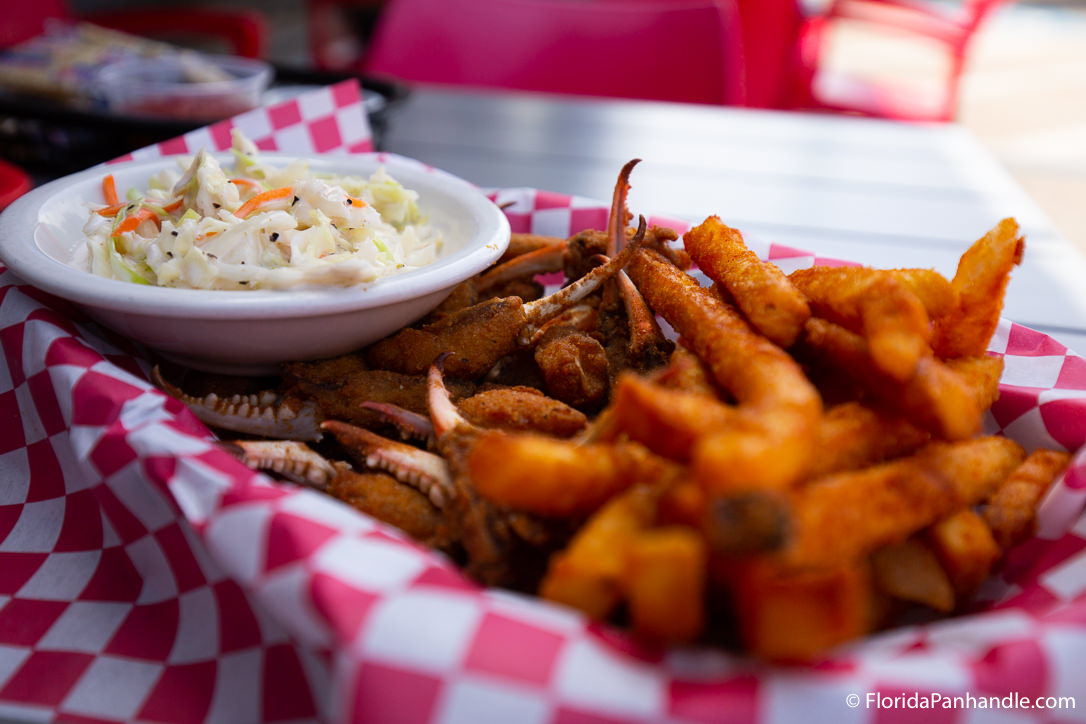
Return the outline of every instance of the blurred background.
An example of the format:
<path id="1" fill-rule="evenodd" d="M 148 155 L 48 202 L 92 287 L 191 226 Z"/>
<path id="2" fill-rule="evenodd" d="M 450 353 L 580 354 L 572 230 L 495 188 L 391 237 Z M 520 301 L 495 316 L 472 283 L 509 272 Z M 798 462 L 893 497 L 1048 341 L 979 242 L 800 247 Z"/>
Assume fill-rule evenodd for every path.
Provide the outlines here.
<path id="1" fill-rule="evenodd" d="M 953 119 L 974 132 L 1040 205 L 1069 240 L 1086 253 L 1086 0 L 1020 0 L 999 4 L 979 27 L 968 48 Z M 359 72 L 375 27 L 386 8 L 385 0 L 209 0 L 185 3 L 184 10 L 245 11 L 263 18 L 258 54 L 279 70 Z M 866 24 L 844 20 L 827 25 L 820 42 L 818 68 L 871 79 L 881 84 L 937 93 L 946 82 L 947 53 L 921 38 L 900 36 Z M 169 13 L 177 3 L 153 0 L 69 0 L 66 10 L 76 17 L 150 10 Z M 801 10 L 812 18 L 828 9 L 830 0 L 801 0 Z M 232 52 L 217 35 L 201 39 L 206 50 Z M 169 41 L 192 45 L 193 36 L 170 38 L 165 24 L 159 23 L 159 34 Z M 966 2 L 934 2 L 952 11 Z"/>

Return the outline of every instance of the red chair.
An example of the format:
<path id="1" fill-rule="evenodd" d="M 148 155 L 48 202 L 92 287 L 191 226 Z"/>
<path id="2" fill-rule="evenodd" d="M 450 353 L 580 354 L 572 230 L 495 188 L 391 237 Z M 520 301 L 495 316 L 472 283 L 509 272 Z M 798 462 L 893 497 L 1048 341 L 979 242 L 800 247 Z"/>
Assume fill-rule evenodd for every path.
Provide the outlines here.
<path id="1" fill-rule="evenodd" d="M 18 198 L 30 190 L 32 184 L 30 176 L 20 168 L 0 159 L 0 210 L 5 208 Z"/>
<path id="2" fill-rule="evenodd" d="M 830 111 L 910 121 L 950 122 L 956 117 L 961 82 L 971 41 L 982 24 L 996 8 L 1008 0 L 968 0 L 952 5 L 921 0 L 832 0 L 825 11 L 808 19 L 801 36 L 802 70 L 796 77 L 792 106 L 801 109 Z M 834 72 L 828 65 L 830 42 L 828 35 L 837 23 L 846 23 L 901 37 L 919 39 L 945 53 L 945 72 L 934 92 L 926 96 L 914 87 Z"/>
<path id="3" fill-rule="evenodd" d="M 85 21 L 135 35 L 165 39 L 187 38 L 196 41 L 215 40 L 226 45 L 224 52 L 250 58 L 264 58 L 268 33 L 266 18 L 257 11 L 245 9 L 175 8 L 137 9 L 76 15 L 65 0 L 31 0 L 6 2 L 0 12 L 0 48 L 8 47 L 41 34 L 50 20 Z"/>
<path id="4" fill-rule="evenodd" d="M 615 0 L 598 1 L 554 0 L 390 0 L 384 7 L 362 60 L 362 71 L 373 76 L 389 76 L 399 81 L 497 88 L 572 94 L 737 105 L 745 105 L 747 92 L 739 15 L 735 0 Z"/>

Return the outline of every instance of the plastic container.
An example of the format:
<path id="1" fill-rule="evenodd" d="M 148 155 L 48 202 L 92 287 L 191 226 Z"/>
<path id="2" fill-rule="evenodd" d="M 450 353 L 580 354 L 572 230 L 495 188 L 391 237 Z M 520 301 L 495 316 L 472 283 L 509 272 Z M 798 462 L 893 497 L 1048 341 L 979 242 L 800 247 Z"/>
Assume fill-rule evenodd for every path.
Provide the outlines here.
<path id="1" fill-rule="evenodd" d="M 195 53 L 185 53 L 151 58 L 131 58 L 110 63 L 102 68 L 97 75 L 97 90 L 110 112 L 127 116 L 144 116 L 201 121 L 219 120 L 258 107 L 273 75 L 272 66 L 261 61 L 231 56 L 213 56 Z"/>

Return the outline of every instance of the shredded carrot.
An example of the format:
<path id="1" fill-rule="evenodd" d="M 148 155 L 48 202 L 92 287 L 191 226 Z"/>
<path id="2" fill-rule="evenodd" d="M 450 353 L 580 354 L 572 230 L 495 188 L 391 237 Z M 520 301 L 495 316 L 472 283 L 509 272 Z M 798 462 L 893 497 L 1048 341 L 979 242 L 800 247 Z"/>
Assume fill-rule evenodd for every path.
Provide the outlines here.
<path id="1" fill-rule="evenodd" d="M 272 189 L 258 194 L 252 197 L 234 212 L 237 217 L 241 218 L 245 218 L 259 207 L 274 201 L 290 197 L 293 195 L 293 188 L 288 186 Z"/>
<path id="2" fill-rule="evenodd" d="M 96 213 L 104 217 L 114 217 L 124 208 L 129 205 L 129 202 L 123 202 L 121 203 L 116 203 L 97 210 Z"/>
<path id="3" fill-rule="evenodd" d="M 120 200 L 116 188 L 115 180 L 112 174 L 109 174 L 104 177 L 102 182 L 103 194 L 108 205 L 113 206 L 119 204 Z"/>
<path id="4" fill-rule="evenodd" d="M 180 209 L 183 203 L 183 198 L 179 198 L 162 207 L 163 210 L 169 213 Z"/>
<path id="5" fill-rule="evenodd" d="M 367 205 L 365 201 L 359 198 L 348 195 L 346 197 L 346 205 L 353 207 L 364 207 Z"/>
<path id="6" fill-rule="evenodd" d="M 142 207 L 134 213 L 126 217 L 117 225 L 112 234 L 113 237 L 118 237 L 123 233 L 134 230 L 145 220 L 157 218 L 155 212 L 145 207 Z"/>
<path id="7" fill-rule="evenodd" d="M 252 179 L 242 178 L 233 178 L 229 181 L 237 186 L 249 188 L 259 192 L 263 190 L 263 186 L 258 182 Z"/>

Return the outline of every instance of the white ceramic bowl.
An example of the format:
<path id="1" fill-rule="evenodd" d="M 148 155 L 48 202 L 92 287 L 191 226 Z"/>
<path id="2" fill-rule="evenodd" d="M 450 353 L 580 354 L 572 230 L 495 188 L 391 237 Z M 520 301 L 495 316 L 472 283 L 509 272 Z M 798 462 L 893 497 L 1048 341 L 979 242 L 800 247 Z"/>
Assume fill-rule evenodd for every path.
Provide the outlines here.
<path id="1" fill-rule="evenodd" d="M 511 231 L 504 213 L 471 183 L 409 159 L 388 154 L 322 155 L 264 153 L 262 159 L 279 166 L 304 157 L 312 169 L 367 176 L 381 164 L 406 187 L 419 193 L 419 207 L 446 244 L 440 259 L 425 267 L 352 287 L 296 290 L 210 291 L 152 287 L 100 277 L 65 263 L 85 240 L 82 230 L 89 213 L 86 202 L 102 203 L 100 182 L 106 173 L 113 173 L 118 189 L 146 188 L 149 177 L 163 167 L 177 165 L 177 156 L 127 162 L 86 170 L 41 186 L 17 200 L 0 215 L 0 259 L 22 279 L 50 293 L 83 306 L 94 319 L 172 359 L 198 369 L 243 375 L 273 373 L 280 362 L 323 358 L 355 350 L 417 320 L 440 303 L 454 286 L 489 266 L 505 251 Z"/>

